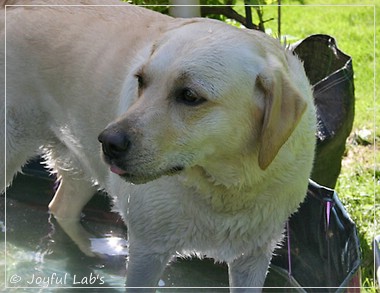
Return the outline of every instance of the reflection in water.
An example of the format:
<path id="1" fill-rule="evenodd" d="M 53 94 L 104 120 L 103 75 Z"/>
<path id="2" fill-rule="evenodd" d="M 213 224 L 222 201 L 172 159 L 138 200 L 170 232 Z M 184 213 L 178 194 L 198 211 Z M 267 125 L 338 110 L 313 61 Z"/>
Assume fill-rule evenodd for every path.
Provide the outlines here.
<path id="1" fill-rule="evenodd" d="M 46 210 L 34 209 L 27 205 L 8 199 L 7 204 L 7 224 L 5 252 L 4 258 L 6 262 L 6 280 L 11 292 L 17 288 L 47 288 L 43 292 L 57 291 L 53 288 L 82 287 L 118 287 L 113 290 L 123 292 L 125 277 L 125 256 L 114 252 L 126 252 L 120 248 L 124 243 L 121 238 L 122 232 L 116 238 L 105 238 L 103 242 L 95 241 L 95 243 L 103 243 L 108 245 L 97 245 L 105 252 L 107 247 L 117 249 L 97 258 L 91 258 L 84 256 L 59 227 Z M 106 226 L 95 223 L 94 227 L 98 234 L 106 230 Z"/>
<path id="2" fill-rule="evenodd" d="M 118 237 L 113 237 L 109 235 L 104 235 L 108 238 L 91 238 L 91 250 L 96 253 L 104 255 L 125 255 L 125 257 L 128 253 L 128 243 L 125 239 Z"/>

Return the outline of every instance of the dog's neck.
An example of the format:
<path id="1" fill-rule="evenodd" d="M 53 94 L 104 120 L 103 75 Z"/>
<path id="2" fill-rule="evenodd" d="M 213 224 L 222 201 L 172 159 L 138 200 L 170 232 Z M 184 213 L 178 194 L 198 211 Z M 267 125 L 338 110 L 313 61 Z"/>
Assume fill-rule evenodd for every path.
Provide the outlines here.
<path id="1" fill-rule="evenodd" d="M 234 166 L 228 165 L 214 166 L 214 168 L 208 168 L 195 166 L 184 171 L 180 177 L 182 182 L 187 188 L 191 188 L 195 192 L 208 204 L 217 212 L 234 213 L 251 208 L 257 198 L 265 186 L 258 183 L 262 182 L 263 173 L 258 167 L 255 173 L 248 171 L 247 168 L 255 168 L 251 165 L 243 162 L 239 165 Z M 253 178 L 247 178 L 247 174 L 258 174 Z"/>

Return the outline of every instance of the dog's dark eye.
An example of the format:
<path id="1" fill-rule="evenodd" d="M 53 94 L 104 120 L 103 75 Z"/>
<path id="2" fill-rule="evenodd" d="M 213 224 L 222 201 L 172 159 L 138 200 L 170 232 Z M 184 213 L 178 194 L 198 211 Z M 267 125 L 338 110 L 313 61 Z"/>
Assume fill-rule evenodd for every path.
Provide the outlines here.
<path id="1" fill-rule="evenodd" d="M 188 88 L 183 88 L 185 89 L 180 90 L 176 97 L 176 101 L 183 104 L 190 106 L 196 106 L 206 102 L 206 99 L 197 95 L 194 91 Z"/>
<path id="2" fill-rule="evenodd" d="M 141 74 L 136 74 L 135 76 L 137 80 L 138 84 L 138 88 L 140 89 L 144 87 L 145 84 L 144 79 Z"/>

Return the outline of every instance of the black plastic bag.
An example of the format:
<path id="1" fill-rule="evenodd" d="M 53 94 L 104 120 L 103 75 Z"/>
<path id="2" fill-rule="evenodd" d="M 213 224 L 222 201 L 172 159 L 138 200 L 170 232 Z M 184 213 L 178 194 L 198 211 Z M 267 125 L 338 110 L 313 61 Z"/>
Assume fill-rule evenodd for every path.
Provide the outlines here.
<path id="1" fill-rule="evenodd" d="M 359 239 L 355 225 L 348 215 L 334 190 L 321 186 L 310 180 L 307 195 L 298 212 L 291 217 L 288 224 L 289 230 L 286 234 L 283 246 L 276 251 L 271 266 L 271 274 L 277 275 L 275 281 L 272 276 L 268 276 L 268 286 L 289 287 L 295 287 L 294 292 L 342 292 L 346 287 L 355 286 L 360 286 L 360 281 L 353 278 L 359 270 L 361 259 Z M 291 292 L 289 288 L 284 291 Z"/>
<path id="2" fill-rule="evenodd" d="M 334 188 L 341 168 L 341 161 L 345 148 L 345 143 L 347 138 L 351 132 L 354 118 L 354 86 L 352 61 L 351 57 L 347 55 L 338 49 L 335 39 L 327 35 L 316 34 L 308 37 L 292 46 L 293 51 L 297 54 L 304 64 L 305 71 L 313 87 L 315 104 L 317 109 L 318 126 L 317 137 L 317 144 L 315 164 L 310 178 L 324 186 Z"/>

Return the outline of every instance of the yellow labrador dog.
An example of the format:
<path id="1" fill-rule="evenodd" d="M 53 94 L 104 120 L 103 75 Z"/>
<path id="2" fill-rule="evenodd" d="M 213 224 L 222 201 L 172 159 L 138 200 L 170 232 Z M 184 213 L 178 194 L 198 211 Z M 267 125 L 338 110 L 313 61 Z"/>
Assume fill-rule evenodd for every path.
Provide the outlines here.
<path id="1" fill-rule="evenodd" d="M 282 238 L 285 221 L 298 207 L 305 195 L 314 155 L 315 115 L 311 88 L 300 61 L 273 39 L 260 32 L 238 29 L 217 21 L 205 19 L 175 19 L 138 7 L 124 5 L 117 7 L 89 6 L 60 6 L 6 7 L 6 156 L 6 183 L 10 183 L 17 170 L 39 149 L 61 179 L 61 184 L 50 206 L 51 211 L 66 231 L 85 253 L 90 254 L 87 236 L 79 223 L 81 209 L 97 189 L 105 189 L 115 200 L 115 207 L 122 215 L 129 228 L 129 252 L 127 287 L 155 287 L 166 264 L 176 255 L 192 255 L 212 257 L 229 265 L 230 287 L 262 287 L 273 250 Z M 105 4 L 100 1 L 77 1 L 78 4 Z M 6 1 L 6 4 L 31 4 L 27 1 Z M 73 4 L 73 1 L 56 0 L 57 4 Z M 53 1 L 33 1 L 33 5 L 41 3 L 50 5 Z M 121 4 L 117 0 L 106 4 Z M 4 162 L 4 149 L 0 161 Z"/>

